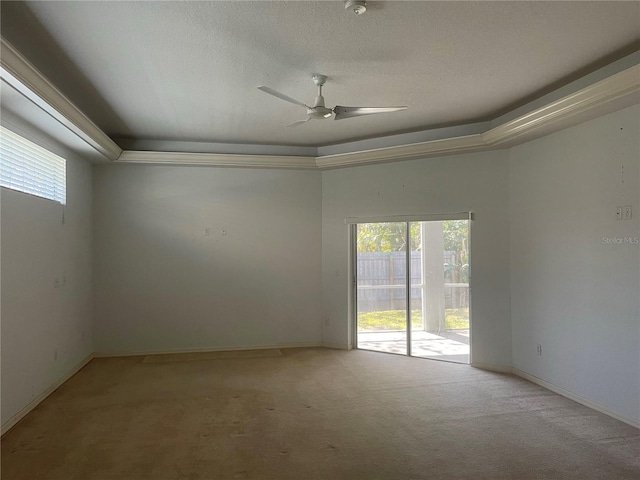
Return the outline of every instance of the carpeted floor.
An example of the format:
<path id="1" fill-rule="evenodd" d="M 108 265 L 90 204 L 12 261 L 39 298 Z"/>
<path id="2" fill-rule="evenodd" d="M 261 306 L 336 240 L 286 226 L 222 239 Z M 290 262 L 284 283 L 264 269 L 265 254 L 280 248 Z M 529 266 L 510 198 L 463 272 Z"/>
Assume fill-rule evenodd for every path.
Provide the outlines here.
<path id="1" fill-rule="evenodd" d="M 364 351 L 339 351 L 324 349 L 290 349 L 276 355 L 181 360 L 176 356 L 161 362 L 145 362 L 143 357 L 95 359 L 53 394 L 1 440 L 2 479 L 109 480 L 219 479 L 304 480 L 515 479 L 596 479 L 601 480 L 640 479 L 640 431 L 516 377 L 477 370 L 468 366 Z"/>

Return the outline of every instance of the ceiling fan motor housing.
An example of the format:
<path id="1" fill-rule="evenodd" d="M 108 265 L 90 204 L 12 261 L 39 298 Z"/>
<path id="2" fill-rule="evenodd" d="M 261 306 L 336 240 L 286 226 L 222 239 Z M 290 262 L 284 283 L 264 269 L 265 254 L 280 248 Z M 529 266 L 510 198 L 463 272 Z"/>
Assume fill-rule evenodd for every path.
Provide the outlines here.
<path id="1" fill-rule="evenodd" d="M 322 99 L 322 105 L 318 105 L 307 109 L 307 115 L 313 118 L 319 119 L 324 118 L 329 118 L 332 114 L 333 110 L 325 107 L 324 104 L 324 99 Z M 317 103 L 317 98 L 316 101 Z"/>

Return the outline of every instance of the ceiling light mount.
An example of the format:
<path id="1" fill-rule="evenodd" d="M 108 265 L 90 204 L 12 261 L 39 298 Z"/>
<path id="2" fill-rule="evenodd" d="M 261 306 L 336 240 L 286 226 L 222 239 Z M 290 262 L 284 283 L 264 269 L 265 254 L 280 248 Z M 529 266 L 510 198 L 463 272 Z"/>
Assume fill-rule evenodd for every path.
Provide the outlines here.
<path id="1" fill-rule="evenodd" d="M 315 85 L 319 87 L 323 86 L 326 82 L 327 78 L 327 76 L 319 74 L 312 74 L 312 79 Z"/>
<path id="2" fill-rule="evenodd" d="M 343 3 L 345 3 L 345 9 L 352 10 L 355 15 L 361 15 L 365 13 L 367 9 L 365 0 L 347 0 Z"/>

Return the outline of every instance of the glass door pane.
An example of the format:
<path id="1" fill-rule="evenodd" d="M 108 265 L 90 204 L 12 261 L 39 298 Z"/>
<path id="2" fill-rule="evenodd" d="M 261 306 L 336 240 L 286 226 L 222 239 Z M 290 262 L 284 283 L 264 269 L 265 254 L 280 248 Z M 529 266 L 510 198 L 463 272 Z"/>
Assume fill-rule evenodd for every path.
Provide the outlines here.
<path id="1" fill-rule="evenodd" d="M 406 255 L 407 245 L 405 221 L 404 222 L 378 223 L 358 224 L 356 228 L 356 266 L 357 344 L 357 348 L 399 354 L 407 354 L 407 311 L 406 307 L 407 291 L 406 285 L 407 265 Z"/>
<path id="2" fill-rule="evenodd" d="M 411 239 L 410 243 L 411 259 L 411 304 L 412 320 L 410 355 L 421 357 L 464 363 L 469 363 L 469 267 L 468 238 L 469 224 L 468 220 L 449 220 L 444 221 L 414 222 L 410 223 Z"/>

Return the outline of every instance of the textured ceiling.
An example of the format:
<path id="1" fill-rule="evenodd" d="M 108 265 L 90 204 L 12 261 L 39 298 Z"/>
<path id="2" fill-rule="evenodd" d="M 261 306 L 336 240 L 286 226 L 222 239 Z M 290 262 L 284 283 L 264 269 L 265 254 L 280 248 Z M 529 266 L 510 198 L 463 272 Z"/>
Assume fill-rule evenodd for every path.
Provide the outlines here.
<path id="1" fill-rule="evenodd" d="M 346 12 L 341 1 L 255 2 L 56 2 L 2 2 L 2 35 L 14 45 L 110 136 L 149 139 L 295 145 L 321 145 L 374 136 L 491 119 L 541 94 L 638 48 L 640 33 L 640 2 L 416 2 L 369 2 L 369 11 L 362 17 Z M 297 128 L 285 128 L 288 123 L 305 118 L 304 109 L 259 92 L 255 86 L 266 85 L 311 104 L 316 93 L 310 76 L 314 71 L 330 76 L 324 91 L 328 106 L 341 105 L 366 106 L 409 105 L 408 111 L 350 119 L 314 121 Z"/>

